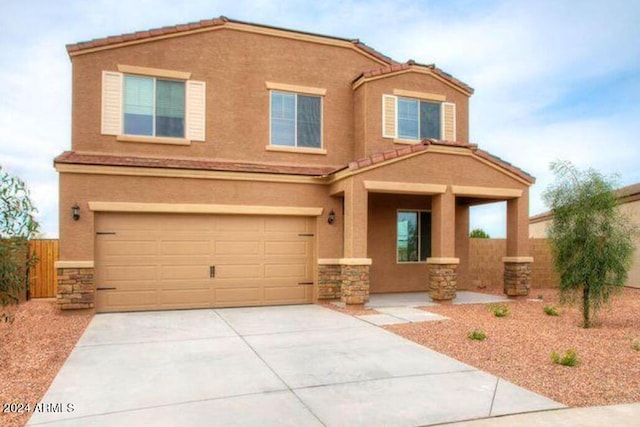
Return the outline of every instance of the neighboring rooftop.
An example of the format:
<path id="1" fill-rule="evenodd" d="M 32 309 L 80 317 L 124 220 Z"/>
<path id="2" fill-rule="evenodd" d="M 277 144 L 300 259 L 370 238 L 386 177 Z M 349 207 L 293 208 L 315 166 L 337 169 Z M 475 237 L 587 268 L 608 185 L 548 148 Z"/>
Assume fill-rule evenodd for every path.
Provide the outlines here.
<path id="1" fill-rule="evenodd" d="M 620 204 L 628 203 L 640 200 L 640 183 L 635 183 L 615 190 L 615 192 Z M 551 211 L 545 211 L 545 212 L 531 216 L 529 219 L 530 224 L 542 222 L 550 219 L 554 216 Z"/>

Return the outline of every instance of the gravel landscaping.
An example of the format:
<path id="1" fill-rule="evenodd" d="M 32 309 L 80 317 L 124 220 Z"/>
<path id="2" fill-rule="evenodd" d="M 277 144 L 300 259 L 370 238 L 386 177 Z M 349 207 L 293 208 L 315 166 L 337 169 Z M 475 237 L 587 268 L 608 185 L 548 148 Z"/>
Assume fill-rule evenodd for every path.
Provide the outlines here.
<path id="1" fill-rule="evenodd" d="M 542 300 L 519 299 L 507 302 L 509 313 L 506 317 L 496 318 L 486 304 L 453 305 L 449 304 L 423 308 L 428 311 L 446 316 L 451 320 L 393 325 L 384 327 L 390 331 L 476 367 L 504 378 L 518 385 L 570 406 L 588 406 L 640 402 L 640 342 L 632 349 L 634 340 L 640 340 L 640 290 L 628 288 L 614 298 L 612 304 L 599 313 L 595 327 L 588 329 L 580 328 L 581 313 L 576 307 L 560 306 L 557 289 L 532 290 L 530 297 L 536 299 L 541 296 Z M 568 349 L 574 349 L 580 359 L 577 367 L 568 367 L 552 363 L 550 355 L 555 350 L 563 356 Z M 488 337 L 483 341 L 473 341 L 466 336 L 475 329 L 482 329 Z M 550 304 L 558 308 L 559 316 L 548 316 L 542 309 Z"/>
<path id="2" fill-rule="evenodd" d="M 0 323 L 0 404 L 19 404 L 12 409 L 17 410 L 19 406 L 29 404 L 32 412 L 35 404 L 40 403 L 51 382 L 86 328 L 93 314 L 88 311 L 61 312 L 56 306 L 55 301 L 50 299 L 34 299 L 10 310 L 16 315 L 13 323 Z M 0 417 L 0 425 L 7 427 L 24 426 L 31 414 L 26 412 L 16 414 L 1 412 Z"/>

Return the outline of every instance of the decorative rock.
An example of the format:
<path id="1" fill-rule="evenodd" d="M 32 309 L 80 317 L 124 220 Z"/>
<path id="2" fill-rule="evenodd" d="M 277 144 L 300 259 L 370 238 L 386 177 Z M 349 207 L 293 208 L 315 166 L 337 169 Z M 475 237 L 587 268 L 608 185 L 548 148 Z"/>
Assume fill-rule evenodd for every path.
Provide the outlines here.
<path id="1" fill-rule="evenodd" d="M 339 298 L 341 297 L 342 274 L 342 266 L 338 264 L 320 264 L 318 267 L 318 299 L 323 300 L 327 300 Z"/>

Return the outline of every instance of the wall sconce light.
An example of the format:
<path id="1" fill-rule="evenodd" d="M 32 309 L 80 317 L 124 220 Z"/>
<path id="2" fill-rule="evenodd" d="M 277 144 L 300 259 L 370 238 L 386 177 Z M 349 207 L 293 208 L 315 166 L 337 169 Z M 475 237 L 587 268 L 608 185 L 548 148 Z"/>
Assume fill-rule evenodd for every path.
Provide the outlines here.
<path id="1" fill-rule="evenodd" d="M 72 216 L 75 221 L 78 221 L 80 218 L 80 208 L 76 202 L 72 207 Z"/>
<path id="2" fill-rule="evenodd" d="M 333 224 L 335 220 L 336 215 L 334 211 L 332 210 L 331 210 L 328 215 L 328 216 L 327 220 L 328 224 Z"/>

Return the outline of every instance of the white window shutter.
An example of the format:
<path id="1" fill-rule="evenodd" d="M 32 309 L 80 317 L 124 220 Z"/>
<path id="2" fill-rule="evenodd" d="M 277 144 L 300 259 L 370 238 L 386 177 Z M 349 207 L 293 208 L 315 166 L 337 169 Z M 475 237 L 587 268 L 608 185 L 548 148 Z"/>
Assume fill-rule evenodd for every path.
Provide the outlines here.
<path id="1" fill-rule="evenodd" d="M 382 95 L 382 129 L 383 137 L 388 138 L 396 138 L 397 134 L 397 97 L 392 95 Z"/>
<path id="2" fill-rule="evenodd" d="M 206 117 L 206 82 L 190 80 L 186 82 L 186 135 L 187 139 L 195 141 L 205 141 Z"/>
<path id="3" fill-rule="evenodd" d="M 123 116 L 122 109 L 123 103 L 122 99 L 123 87 L 123 75 L 117 72 L 103 71 L 102 76 L 102 110 L 101 133 L 107 135 L 118 135 L 122 134 L 122 126 Z"/>
<path id="4" fill-rule="evenodd" d="M 453 103 L 446 103 L 442 103 L 442 139 L 449 141 L 456 141 L 456 105 Z"/>

